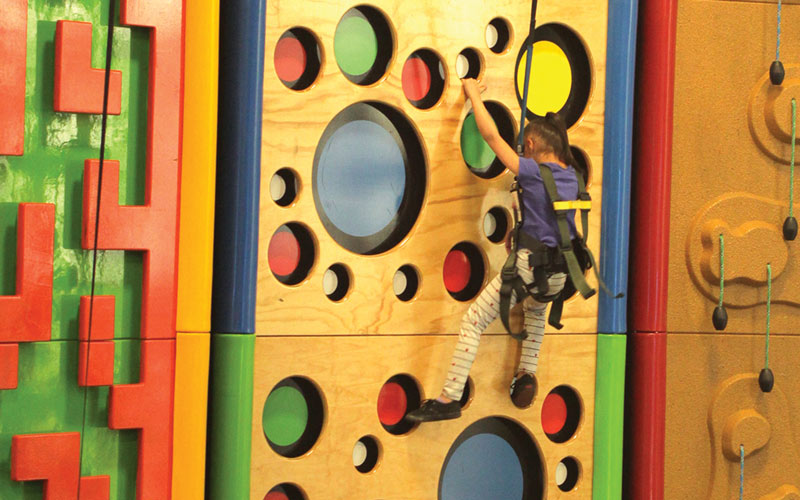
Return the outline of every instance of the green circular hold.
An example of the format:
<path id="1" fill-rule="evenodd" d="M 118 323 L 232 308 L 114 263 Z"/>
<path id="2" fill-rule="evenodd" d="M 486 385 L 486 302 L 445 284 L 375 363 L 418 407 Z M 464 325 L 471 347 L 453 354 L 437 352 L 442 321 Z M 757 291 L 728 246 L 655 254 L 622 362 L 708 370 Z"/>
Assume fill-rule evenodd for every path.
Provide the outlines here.
<path id="1" fill-rule="evenodd" d="M 289 386 L 283 386 L 272 391 L 266 399 L 262 415 L 262 428 L 268 440 L 277 446 L 288 446 L 298 441 L 305 431 L 308 421 L 308 406 L 302 393 L 296 388 Z"/>
<path id="2" fill-rule="evenodd" d="M 473 113 L 469 113 L 464 121 L 461 133 L 461 150 L 464 160 L 471 169 L 479 171 L 486 171 L 497 157 L 480 133 Z"/>
<path id="3" fill-rule="evenodd" d="M 343 72 L 350 75 L 361 75 L 369 71 L 375 63 L 378 52 L 378 40 L 375 32 L 368 20 L 355 15 L 351 15 L 342 19 L 337 27 L 334 37 L 334 53 L 338 65 Z"/>

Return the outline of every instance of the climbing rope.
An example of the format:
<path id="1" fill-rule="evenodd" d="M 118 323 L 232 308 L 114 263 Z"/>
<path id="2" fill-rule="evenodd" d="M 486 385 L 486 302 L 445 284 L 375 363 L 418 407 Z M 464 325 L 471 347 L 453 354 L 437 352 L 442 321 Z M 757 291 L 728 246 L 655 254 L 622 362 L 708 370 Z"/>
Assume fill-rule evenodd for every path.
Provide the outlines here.
<path id="1" fill-rule="evenodd" d="M 796 110 L 797 106 L 796 101 L 793 97 L 791 101 L 792 109 L 792 129 L 791 150 L 790 173 L 790 186 L 789 209 L 789 214 L 784 222 L 783 229 L 783 235 L 785 240 L 792 241 L 796 238 L 798 231 L 798 224 L 793 215 L 794 197 L 794 182 L 795 160 L 796 134 Z"/>
<path id="2" fill-rule="evenodd" d="M 767 267 L 767 294 L 766 305 L 767 309 L 766 314 L 766 328 L 765 351 L 765 364 L 759 375 L 758 383 L 761 390 L 766 393 L 770 392 L 772 390 L 774 383 L 774 376 L 769 367 L 770 333 L 771 311 L 772 277 L 771 266 L 768 262 Z"/>
<path id="3" fill-rule="evenodd" d="M 536 21 L 536 13 L 538 4 L 538 0 L 532 0 L 531 9 L 531 15 L 528 39 L 526 41 L 526 60 L 525 75 L 521 105 L 521 111 L 520 124 L 517 148 L 517 152 L 521 157 L 524 152 L 524 134 L 525 120 L 527 112 L 527 106 L 530 84 L 530 75 L 532 64 L 532 59 L 534 40 L 534 36 Z"/>
<path id="4" fill-rule="evenodd" d="M 781 17 L 782 1 L 778 0 L 777 17 L 777 36 L 776 51 L 776 55 L 775 60 L 778 61 L 780 60 L 780 52 L 781 30 Z"/>
<path id="5" fill-rule="evenodd" d="M 720 288 L 718 305 L 715 309 L 712 316 L 712 321 L 715 329 L 719 331 L 725 329 L 727 322 L 727 313 L 723 305 L 724 299 L 724 236 L 721 232 L 719 235 L 720 255 Z"/>
<path id="6" fill-rule="evenodd" d="M 739 500 L 743 500 L 744 478 L 744 446 L 740 443 L 740 475 L 739 496 Z"/>
<path id="7" fill-rule="evenodd" d="M 781 14 L 782 4 L 781 0 L 778 0 L 777 21 L 777 31 L 776 54 L 775 61 L 771 64 L 769 72 L 771 83 L 774 85 L 780 85 L 784 79 L 785 73 L 782 63 L 780 61 L 780 49 L 781 27 Z"/>
<path id="8" fill-rule="evenodd" d="M 771 282 L 772 280 L 771 265 L 767 263 L 767 300 L 766 305 L 767 309 L 766 316 L 766 335 L 765 358 L 765 364 L 764 368 L 769 370 L 769 356 L 770 334 L 771 308 Z"/>
<path id="9" fill-rule="evenodd" d="M 719 307 L 723 308 L 724 289 L 724 236 L 721 232 L 719 236 L 720 252 L 720 284 L 719 303 Z"/>
<path id="10" fill-rule="evenodd" d="M 82 426 L 80 443 L 79 462 L 81 467 L 84 448 L 89 381 L 90 352 L 92 343 L 93 310 L 96 286 L 99 228 L 103 172 L 105 156 L 111 65 L 113 42 L 113 28 L 116 17 L 115 12 L 116 0 L 110 0 L 107 34 L 106 59 L 105 68 L 100 142 L 97 199 L 95 210 L 95 219 L 90 297 L 88 326 L 84 377 Z M 80 498 L 80 485 L 79 481 L 77 498 Z"/>

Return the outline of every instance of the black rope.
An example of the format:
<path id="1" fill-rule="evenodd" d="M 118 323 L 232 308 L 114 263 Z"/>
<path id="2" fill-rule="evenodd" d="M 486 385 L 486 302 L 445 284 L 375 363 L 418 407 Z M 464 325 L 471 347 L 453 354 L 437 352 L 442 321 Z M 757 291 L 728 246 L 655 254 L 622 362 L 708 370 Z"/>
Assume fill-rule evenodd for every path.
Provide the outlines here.
<path id="1" fill-rule="evenodd" d="M 529 31 L 529 37 L 525 40 L 526 58 L 526 66 L 523 90 L 522 95 L 521 110 L 520 127 L 517 147 L 517 151 L 520 156 L 523 156 L 524 150 L 524 124 L 527 112 L 527 102 L 529 93 L 530 81 L 530 74 L 532 66 L 532 60 L 534 40 L 534 35 L 536 23 L 536 13 L 538 5 L 538 0 L 532 0 L 531 9 L 531 13 Z"/>
<path id="2" fill-rule="evenodd" d="M 97 197 L 95 216 L 91 285 L 89 308 L 86 357 L 84 374 L 82 427 L 80 443 L 79 476 L 83 458 L 88 398 L 88 377 L 92 334 L 93 312 L 96 285 L 98 242 L 103 172 L 105 156 L 109 93 L 114 29 L 116 0 L 110 0 L 108 23 L 102 112 Z M 80 498 L 80 480 L 78 486 L 78 498 Z"/>

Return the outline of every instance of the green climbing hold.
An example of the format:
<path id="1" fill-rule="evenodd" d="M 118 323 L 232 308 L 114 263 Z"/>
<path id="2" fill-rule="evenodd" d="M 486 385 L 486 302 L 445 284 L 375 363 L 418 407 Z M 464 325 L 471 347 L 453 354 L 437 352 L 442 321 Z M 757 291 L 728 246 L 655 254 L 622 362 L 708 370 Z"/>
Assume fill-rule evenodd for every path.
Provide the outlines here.
<path id="1" fill-rule="evenodd" d="M 356 14 L 344 17 L 337 27 L 334 37 L 334 53 L 338 65 L 344 73 L 355 76 L 367 73 L 374 66 L 378 53 L 378 39 L 372 26 L 368 20 Z"/>
<path id="2" fill-rule="evenodd" d="M 479 171 L 484 171 L 488 169 L 497 157 L 483 138 L 480 133 L 473 113 L 469 113 L 464 121 L 461 133 L 461 149 L 464 160 L 471 169 Z"/>
<path id="3" fill-rule="evenodd" d="M 308 407 L 304 396 L 297 388 L 290 386 L 281 386 L 272 391 L 265 402 L 262 417 L 263 430 L 268 440 L 277 446 L 288 446 L 298 441 L 305 431 L 308 421 Z"/>

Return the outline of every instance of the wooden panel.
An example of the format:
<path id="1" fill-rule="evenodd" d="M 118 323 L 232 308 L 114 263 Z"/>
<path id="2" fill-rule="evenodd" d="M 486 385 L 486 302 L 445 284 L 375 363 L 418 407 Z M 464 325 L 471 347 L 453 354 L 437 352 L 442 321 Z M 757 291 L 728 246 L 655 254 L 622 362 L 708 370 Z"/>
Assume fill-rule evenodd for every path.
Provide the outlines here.
<path id="1" fill-rule="evenodd" d="M 737 498 L 739 490 L 739 444 L 745 444 L 744 489 L 747 499 L 796 498 L 787 492 L 800 496 L 800 445 L 797 440 L 800 432 L 797 416 L 800 411 L 800 381 L 795 375 L 800 348 L 800 338 L 793 336 L 771 336 L 770 366 L 775 376 L 775 385 L 771 393 L 761 393 L 758 384 L 758 374 L 764 363 L 764 335 L 668 335 L 667 350 L 667 381 L 665 498 L 690 498 L 719 500 Z"/>
<path id="2" fill-rule="evenodd" d="M 772 332 L 799 334 L 796 317 L 800 309 L 800 290 L 795 285 L 800 275 L 798 245 L 783 241 L 781 229 L 788 212 L 791 145 L 791 98 L 800 98 L 800 65 L 791 62 L 800 58 L 800 33 L 782 31 L 781 57 L 788 72 L 781 88 L 772 86 L 768 79 L 768 69 L 775 56 L 776 5 L 768 3 L 715 2 L 683 2 L 679 3 L 676 66 L 669 288 L 667 330 L 671 332 L 713 332 L 711 316 L 719 294 L 719 233 L 725 234 L 725 298 L 729 319 L 727 332 L 750 333 L 764 331 L 766 323 L 766 263 L 771 263 L 773 270 Z M 789 4 L 783 8 L 783 26 L 800 22 L 800 8 Z M 708 29 L 702 19 L 715 19 L 714 29 Z"/>
<path id="3" fill-rule="evenodd" d="M 284 1 L 268 2 L 265 68 L 258 282 L 256 317 L 256 333 L 279 332 L 287 334 L 439 333 L 456 331 L 466 305 L 451 298 L 442 283 L 442 265 L 449 249 L 461 240 L 477 243 L 490 265 L 489 279 L 498 272 L 506 256 L 502 244 L 489 243 L 482 230 L 484 214 L 495 205 L 510 207 L 508 190 L 513 178 L 508 172 L 492 180 L 480 179 L 467 170 L 459 148 L 460 128 L 467 111 L 455 67 L 458 53 L 466 47 L 478 48 L 485 62 L 486 99 L 500 101 L 516 118 L 520 115 L 514 92 L 515 58 L 527 33 L 531 2 L 517 0 L 414 3 L 395 0 L 378 0 L 371 4 L 385 12 L 395 30 L 397 48 L 386 78 L 368 88 L 354 85 L 341 74 L 334 58 L 333 37 L 338 21 L 351 4 L 328 0 L 294 2 Z M 346 106 L 362 100 L 380 100 L 400 109 L 413 122 L 423 140 L 427 158 L 427 186 L 421 214 L 406 240 L 378 257 L 356 255 L 339 246 L 324 229 L 314 206 L 311 175 L 315 150 L 326 125 Z M 593 174 L 590 191 L 595 201 L 591 217 L 590 246 L 598 252 L 602 178 L 604 99 L 607 3 L 596 0 L 575 4 L 554 2 L 539 4 L 538 25 L 551 22 L 565 23 L 582 37 L 593 64 L 592 96 L 583 118 L 570 131 L 571 142 L 588 152 Z M 316 84 L 301 93 L 287 89 L 278 79 L 272 55 L 283 31 L 298 25 L 312 30 L 321 42 L 323 57 L 322 75 Z M 315 264 L 307 280 L 296 287 L 284 286 L 271 274 L 266 256 L 271 236 L 280 225 L 294 220 L 309 227 L 319 247 Z M 411 53 L 427 46 L 442 56 L 447 72 L 444 97 L 438 105 L 427 111 L 416 109 L 405 99 L 401 86 L 402 65 Z M 301 186 L 297 201 L 288 208 L 278 207 L 268 196 L 271 176 L 281 167 L 292 167 L 299 175 Z M 353 271 L 353 289 L 343 303 L 331 303 L 321 290 L 324 271 L 337 261 L 344 263 Z M 596 332 L 597 300 L 575 300 L 565 308 L 564 332 Z M 498 56 L 488 49 L 483 35 L 488 22 L 498 15 L 514 21 L 512 49 Z M 392 276 L 404 264 L 416 265 L 421 275 L 421 289 L 416 299 L 407 303 L 397 300 L 392 290 Z M 489 331 L 499 332 L 503 328 L 498 322 Z"/>
<path id="4" fill-rule="evenodd" d="M 422 388 L 423 397 L 437 396 L 444 378 L 448 361 L 454 347 L 454 338 L 447 336 L 365 336 L 301 338 L 257 337 L 256 341 L 252 444 L 251 498 L 261 500 L 271 487 L 284 482 L 296 483 L 311 498 L 329 498 L 436 499 L 440 471 L 449 448 L 459 434 L 471 423 L 488 416 L 505 416 L 525 426 L 540 447 L 545 465 L 547 499 L 588 498 L 591 494 L 593 463 L 594 382 L 595 378 L 596 335 L 545 337 L 538 377 L 540 390 L 532 406 L 524 411 L 513 406 L 508 395 L 508 387 L 518 360 L 518 344 L 507 337 L 488 336 L 484 338 L 472 374 L 474 385 L 473 399 L 458 420 L 423 424 L 404 436 L 391 435 L 383 429 L 377 417 L 377 398 L 383 383 L 395 374 L 406 373 L 416 378 Z M 294 375 L 309 377 L 321 389 L 326 409 L 323 431 L 315 447 L 307 455 L 294 459 L 286 459 L 273 452 L 266 441 L 262 427 L 263 405 L 271 389 L 283 378 Z M 540 418 L 544 396 L 555 387 L 565 383 L 575 389 L 582 399 L 584 412 L 575 437 L 562 444 L 554 444 L 543 434 Z M 378 437 L 383 454 L 377 468 L 370 474 L 360 474 L 352 464 L 352 450 L 359 438 L 368 434 Z M 575 489 L 563 494 L 555 484 L 555 467 L 566 456 L 574 456 L 581 465 L 581 475 Z"/>

